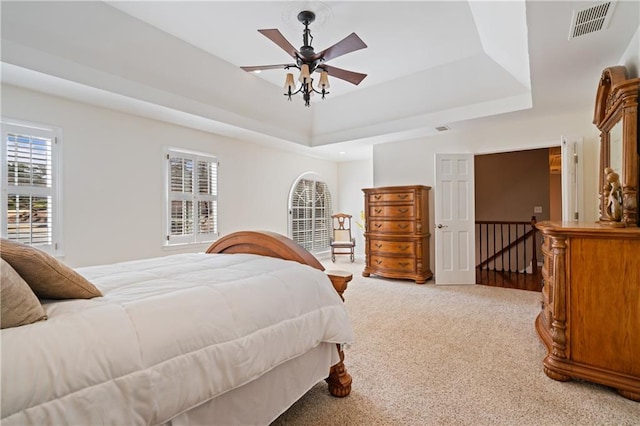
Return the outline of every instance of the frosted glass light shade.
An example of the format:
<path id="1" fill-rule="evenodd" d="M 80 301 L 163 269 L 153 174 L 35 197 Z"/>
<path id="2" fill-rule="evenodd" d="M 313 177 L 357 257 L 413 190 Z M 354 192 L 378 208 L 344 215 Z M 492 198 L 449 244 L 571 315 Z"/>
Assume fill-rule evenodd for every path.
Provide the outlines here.
<path id="1" fill-rule="evenodd" d="M 322 89 L 328 89 L 330 86 L 328 78 L 328 74 L 326 71 L 322 71 L 320 75 L 319 86 Z"/>
<path id="2" fill-rule="evenodd" d="M 300 78 L 299 76 L 299 81 L 303 83 L 304 83 L 306 79 L 307 82 L 310 78 L 310 73 L 308 64 L 303 64 L 301 67 Z"/>
<path id="3" fill-rule="evenodd" d="M 287 73 L 286 76 L 285 84 L 284 85 L 284 89 L 288 91 L 295 91 L 296 83 L 295 85 L 294 79 L 294 75 L 291 73 Z"/>

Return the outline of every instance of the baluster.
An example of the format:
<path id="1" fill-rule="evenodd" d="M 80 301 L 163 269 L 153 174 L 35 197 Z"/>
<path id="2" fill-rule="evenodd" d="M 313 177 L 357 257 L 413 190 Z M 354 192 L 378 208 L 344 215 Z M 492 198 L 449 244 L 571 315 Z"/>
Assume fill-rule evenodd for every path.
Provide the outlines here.
<path id="1" fill-rule="evenodd" d="M 524 251 L 524 255 L 525 265 L 527 262 L 527 258 L 528 260 L 527 253 L 527 241 L 525 238 L 524 243 L 522 246 L 522 250 Z M 527 228 L 525 226 L 525 232 Z M 525 272 L 526 274 L 526 269 Z"/>
<path id="2" fill-rule="evenodd" d="M 508 258 L 509 272 L 512 272 L 512 262 L 511 258 L 512 248 L 510 248 L 508 252 Z M 510 247 L 512 241 L 511 238 L 511 224 L 509 224 L 508 227 L 508 243 Z M 516 271 L 517 269 L 517 264 L 516 266 Z"/>
<path id="3" fill-rule="evenodd" d="M 486 252 L 487 260 L 489 257 L 489 252 L 490 254 L 489 247 L 489 224 L 485 224 L 486 232 Z M 485 264 L 487 270 L 489 269 L 489 265 L 487 261 L 486 266 Z"/>
<path id="4" fill-rule="evenodd" d="M 537 249 L 538 249 L 536 240 L 536 236 L 537 230 L 535 226 L 537 219 L 536 221 L 536 216 L 532 216 L 531 222 L 532 234 L 532 245 L 533 249 L 532 260 L 532 274 L 536 274 L 538 270 L 537 262 L 538 264 L 537 257 Z"/>
<path id="5" fill-rule="evenodd" d="M 497 252 L 496 251 L 496 225 L 494 222 L 493 227 L 493 253 Z M 496 271 L 496 262 L 494 258 L 493 263 L 493 268 L 492 270 Z"/>
<path id="6" fill-rule="evenodd" d="M 504 264 L 504 248 L 505 250 L 504 241 L 504 228 L 505 224 L 501 224 L 500 226 L 500 230 L 501 250 L 501 271 L 503 272 L 505 271 Z"/>
<path id="7" fill-rule="evenodd" d="M 520 268 L 519 267 L 519 258 L 520 260 L 519 253 L 519 248 L 520 244 L 516 244 L 516 251 L 515 255 L 516 259 L 517 267 L 516 273 L 518 273 Z M 519 238 L 519 229 L 517 223 L 515 226 L 516 240 Z"/>

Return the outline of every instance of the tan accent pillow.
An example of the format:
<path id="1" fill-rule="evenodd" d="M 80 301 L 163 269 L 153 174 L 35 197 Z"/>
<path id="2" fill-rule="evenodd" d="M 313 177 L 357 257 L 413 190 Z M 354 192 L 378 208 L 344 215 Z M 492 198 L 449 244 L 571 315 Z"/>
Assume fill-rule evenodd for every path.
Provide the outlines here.
<path id="1" fill-rule="evenodd" d="M 46 313 L 39 300 L 25 281 L 6 261 L 0 258 L 0 328 L 4 329 L 33 323 L 38 321 L 47 319 Z"/>
<path id="2" fill-rule="evenodd" d="M 87 299 L 102 296 L 101 292 L 91 283 L 75 271 L 48 254 L 31 246 L 2 238 L 0 242 L 0 256 L 13 267 L 28 284 L 38 298 L 54 299 Z"/>

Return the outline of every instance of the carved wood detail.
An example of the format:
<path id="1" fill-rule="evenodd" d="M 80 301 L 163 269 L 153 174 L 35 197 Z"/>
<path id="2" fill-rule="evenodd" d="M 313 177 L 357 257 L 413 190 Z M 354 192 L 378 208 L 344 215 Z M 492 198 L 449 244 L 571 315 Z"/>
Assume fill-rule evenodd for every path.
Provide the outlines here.
<path id="1" fill-rule="evenodd" d="M 596 99 L 593 122 L 601 132 L 599 182 L 600 208 L 600 222 L 606 225 L 635 227 L 640 225 L 640 217 L 638 213 L 639 197 L 638 183 L 640 178 L 640 164 L 638 146 L 638 97 L 640 85 L 640 78 L 628 79 L 626 67 L 622 66 L 605 68 L 599 81 Z M 611 164 L 611 131 L 617 123 L 622 123 L 622 170 L 615 170 L 620 176 L 622 198 L 620 218 L 612 217 L 608 212 L 607 205 L 609 196 L 607 178 Z"/>
<path id="2" fill-rule="evenodd" d="M 552 310 L 552 321 L 551 325 L 553 342 L 552 345 L 552 353 L 554 357 L 561 359 L 567 358 L 566 316 L 566 268 L 565 261 L 566 239 L 562 237 L 551 237 L 551 243 L 553 258 L 553 275 L 554 279 L 553 290 L 553 300 L 556 301 L 551 304 Z"/>
<path id="3" fill-rule="evenodd" d="M 596 224 L 548 222 L 541 222 L 536 225 L 543 235 L 543 249 L 544 261 L 543 270 L 542 311 L 536 319 L 535 328 L 547 349 L 547 355 L 543 361 L 544 372 L 552 379 L 562 381 L 578 378 L 613 387 L 623 396 L 640 402 L 640 364 L 637 359 L 640 352 L 640 311 L 636 308 L 640 297 L 640 272 L 637 255 L 640 251 L 640 228 L 613 228 Z"/>

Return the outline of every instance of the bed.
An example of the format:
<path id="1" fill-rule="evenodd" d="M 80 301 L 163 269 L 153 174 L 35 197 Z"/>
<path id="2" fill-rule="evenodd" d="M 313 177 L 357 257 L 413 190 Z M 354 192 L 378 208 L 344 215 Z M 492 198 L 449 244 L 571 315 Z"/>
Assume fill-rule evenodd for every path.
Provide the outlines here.
<path id="1" fill-rule="evenodd" d="M 347 396 L 351 389 L 351 378 L 344 366 L 343 345 L 353 342 L 353 333 L 341 296 L 351 276 L 326 274 L 317 259 L 284 236 L 270 232 L 242 231 L 220 238 L 204 253 L 177 254 L 164 257 L 74 269 L 76 273 L 95 287 L 103 295 L 89 298 L 56 300 L 39 298 L 47 318 L 30 324 L 1 329 L 2 365 L 1 423 L 5 426 L 31 424 L 120 424 L 124 425 L 269 424 L 319 381 L 326 380 L 330 394 L 339 397 Z M 33 271 L 23 267 L 14 269 L 24 276 Z M 9 253 L 2 244 L 2 257 Z"/>

